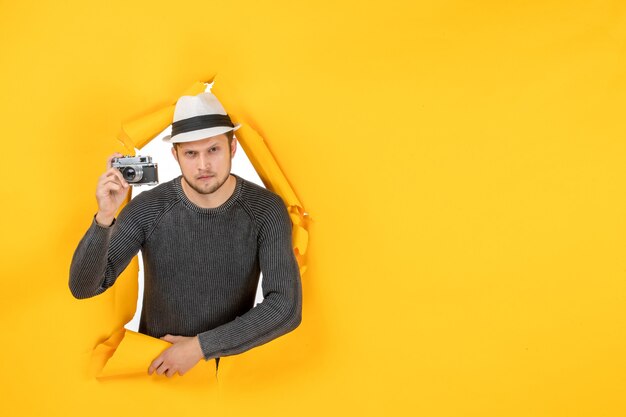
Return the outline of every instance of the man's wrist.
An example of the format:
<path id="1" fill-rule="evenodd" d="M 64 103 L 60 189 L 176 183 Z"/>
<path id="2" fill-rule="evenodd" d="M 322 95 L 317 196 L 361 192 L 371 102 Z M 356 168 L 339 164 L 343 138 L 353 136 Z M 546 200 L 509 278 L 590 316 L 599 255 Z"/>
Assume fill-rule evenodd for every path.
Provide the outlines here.
<path id="1" fill-rule="evenodd" d="M 115 216 L 113 215 L 104 215 L 102 214 L 103 213 L 97 212 L 94 218 L 96 223 L 100 226 L 106 228 L 110 227 L 114 224 L 115 220 Z"/>
<path id="2" fill-rule="evenodd" d="M 202 345 L 200 341 L 199 335 L 196 335 L 195 337 L 195 341 L 197 344 L 197 346 L 199 349 L 200 358 L 198 359 L 204 359 L 206 360 L 203 349 L 202 350 Z"/>

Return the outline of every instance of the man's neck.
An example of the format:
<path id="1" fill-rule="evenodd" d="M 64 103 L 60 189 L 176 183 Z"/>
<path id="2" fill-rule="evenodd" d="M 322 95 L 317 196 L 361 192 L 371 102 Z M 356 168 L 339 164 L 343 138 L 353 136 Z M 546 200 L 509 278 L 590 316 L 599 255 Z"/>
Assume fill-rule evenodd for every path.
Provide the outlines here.
<path id="1" fill-rule="evenodd" d="M 183 177 L 181 179 L 181 184 L 183 191 L 189 200 L 196 205 L 202 208 L 215 208 L 220 206 L 226 202 L 232 195 L 235 189 L 237 180 L 231 173 L 228 178 L 220 188 L 210 194 L 202 194 L 191 188 Z"/>

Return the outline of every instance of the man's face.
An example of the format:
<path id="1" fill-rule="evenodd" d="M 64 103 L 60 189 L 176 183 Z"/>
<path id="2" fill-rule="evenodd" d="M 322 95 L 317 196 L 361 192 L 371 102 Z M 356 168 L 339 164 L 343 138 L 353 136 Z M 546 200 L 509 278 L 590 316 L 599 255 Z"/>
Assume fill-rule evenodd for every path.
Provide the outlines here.
<path id="1" fill-rule="evenodd" d="M 229 147 L 228 139 L 226 135 L 222 134 L 205 139 L 191 142 L 180 143 L 172 148 L 172 152 L 174 156 L 179 164 L 184 179 L 191 188 L 198 193 L 204 195 L 213 193 L 217 190 L 225 183 L 229 176 L 231 168 L 231 160 L 235 153 L 236 149 L 236 142 L 234 139 L 230 148 Z"/>

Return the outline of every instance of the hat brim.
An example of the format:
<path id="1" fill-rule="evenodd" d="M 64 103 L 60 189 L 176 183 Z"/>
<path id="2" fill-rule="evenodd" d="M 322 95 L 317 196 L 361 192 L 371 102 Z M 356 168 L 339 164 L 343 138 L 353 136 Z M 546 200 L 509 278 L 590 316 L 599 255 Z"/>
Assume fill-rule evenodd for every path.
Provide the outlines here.
<path id="1" fill-rule="evenodd" d="M 196 141 L 206 139 L 211 137 L 220 135 L 230 131 L 235 131 L 241 127 L 241 125 L 236 123 L 234 127 L 228 127 L 224 126 L 208 128 L 181 133 L 172 137 L 171 135 L 166 135 L 162 140 L 167 143 L 180 143 Z"/>

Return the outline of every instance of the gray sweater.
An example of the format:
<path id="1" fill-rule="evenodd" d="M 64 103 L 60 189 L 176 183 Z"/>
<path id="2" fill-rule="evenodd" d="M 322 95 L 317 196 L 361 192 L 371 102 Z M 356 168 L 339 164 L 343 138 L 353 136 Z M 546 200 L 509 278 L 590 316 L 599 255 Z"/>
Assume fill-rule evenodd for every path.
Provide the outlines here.
<path id="1" fill-rule="evenodd" d="M 300 324 L 302 298 L 299 270 L 292 248 L 290 220 L 283 201 L 276 194 L 236 176 L 237 183 L 233 195 L 221 206 L 209 209 L 198 207 L 187 198 L 182 189 L 180 177 L 140 194 L 125 206 L 112 226 L 102 228 L 94 220 L 76 249 L 70 269 L 69 287 L 75 298 L 87 298 L 100 294 L 110 287 L 140 249 L 143 255 L 145 285 L 139 331 L 156 338 L 168 334 L 198 337 L 205 359 L 237 354 L 267 342 L 296 328 Z M 264 300 L 253 308 L 256 290 L 261 270 Z"/>

